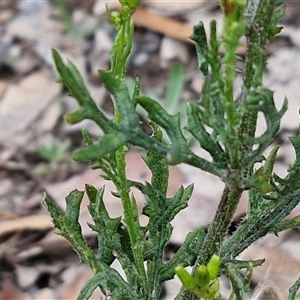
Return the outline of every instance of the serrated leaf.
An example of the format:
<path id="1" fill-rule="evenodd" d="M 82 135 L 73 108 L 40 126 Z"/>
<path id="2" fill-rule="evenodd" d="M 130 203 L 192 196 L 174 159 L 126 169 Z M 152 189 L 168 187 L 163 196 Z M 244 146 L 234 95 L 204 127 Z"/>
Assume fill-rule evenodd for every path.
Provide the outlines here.
<path id="1" fill-rule="evenodd" d="M 133 266 L 130 267 L 135 270 L 135 263 L 133 251 L 132 246 L 127 228 L 125 227 L 127 226 L 121 225 L 123 226 L 118 226 L 118 235 L 121 249 L 117 249 L 119 253 L 119 255 L 124 257 L 125 256 L 129 259 L 129 263 Z"/>
<path id="2" fill-rule="evenodd" d="M 165 110 L 158 102 L 148 97 L 144 96 L 138 96 L 136 99 L 139 104 L 147 111 L 150 119 L 160 126 L 165 129 L 172 143 L 171 151 L 168 153 L 169 157 L 170 164 L 176 164 L 182 162 L 184 158 L 190 151 L 187 145 L 187 142 L 182 132 L 180 125 L 180 115 L 176 114 L 171 116 Z"/>
<path id="3" fill-rule="evenodd" d="M 246 109 L 252 110 L 258 112 L 262 112 L 264 115 L 267 124 L 267 128 L 263 134 L 258 137 L 254 138 L 248 138 L 249 147 L 255 144 L 258 145 L 257 149 L 253 151 L 250 155 L 243 160 L 243 167 L 247 164 L 254 163 L 258 156 L 262 155 L 262 154 L 272 141 L 274 137 L 278 131 L 280 127 L 280 121 L 287 109 L 287 102 L 286 98 L 280 110 L 277 110 L 275 105 L 272 91 L 264 88 L 258 93 L 254 96 L 250 95 L 245 102 L 241 104 L 241 107 L 246 104 Z"/>
<path id="4" fill-rule="evenodd" d="M 143 192 L 148 196 L 147 204 L 144 208 L 143 213 L 149 216 L 154 216 L 156 213 L 160 219 L 163 219 L 165 223 L 171 222 L 179 211 L 187 207 L 187 203 L 192 194 L 193 188 L 193 183 L 186 188 L 181 187 L 173 197 L 168 199 L 150 185 L 146 183 L 146 187 Z"/>
<path id="5" fill-rule="evenodd" d="M 289 289 L 289 295 L 288 300 L 299 300 L 300 298 L 300 294 L 298 293 L 297 293 L 300 287 L 300 276 L 295 282 Z"/>
<path id="6" fill-rule="evenodd" d="M 124 280 L 116 270 L 105 265 L 105 264 L 101 263 L 101 271 L 97 273 L 90 279 L 85 283 L 76 300 L 88 300 L 92 294 L 94 290 L 101 286 L 105 290 L 103 291 L 113 299 L 123 300 L 134 299 L 139 299 L 139 295 L 134 291 L 134 287 L 130 287 Z"/>
<path id="7" fill-rule="evenodd" d="M 289 167 L 287 176 L 284 178 L 280 178 L 279 176 L 275 176 L 274 179 L 278 184 L 279 182 L 278 188 L 278 192 L 281 197 L 293 192 L 300 188 L 300 179 L 299 181 L 300 173 L 300 136 L 296 136 L 298 137 L 293 137 L 289 138 L 294 148 L 296 156 L 295 162 L 291 165 Z"/>
<path id="8" fill-rule="evenodd" d="M 256 188 L 259 192 L 263 194 L 268 193 L 274 190 L 273 186 L 270 182 L 270 176 L 266 174 L 264 167 L 261 167 L 254 173 L 251 179 L 251 185 Z"/>
<path id="9" fill-rule="evenodd" d="M 55 226 L 59 231 L 58 233 L 67 239 L 71 243 L 73 248 L 77 253 L 81 261 L 81 262 L 85 263 L 90 266 L 93 271 L 97 272 L 99 269 L 98 263 L 94 254 L 92 250 L 89 248 L 84 239 L 81 232 L 81 227 L 78 221 L 79 211 L 79 207 L 84 193 L 76 190 L 71 192 L 67 198 L 67 211 L 65 216 L 59 210 L 53 199 L 47 195 L 45 196 L 44 200 L 51 215 L 53 219 Z M 74 203 L 71 201 L 74 200 Z"/>
<path id="10" fill-rule="evenodd" d="M 199 114 L 200 109 L 196 104 L 192 103 L 188 103 L 187 108 L 187 112 L 188 124 L 186 129 L 193 135 L 200 144 L 202 148 L 206 150 L 219 165 L 225 167 L 228 162 L 228 157 L 218 142 L 213 139 L 213 135 L 208 133 L 205 128 L 201 121 L 201 118 Z"/>
<path id="11" fill-rule="evenodd" d="M 98 236 L 98 259 L 108 265 L 112 263 L 115 258 L 113 252 L 121 246 L 116 243 L 116 241 L 113 237 L 117 232 L 121 222 L 121 217 L 115 218 L 110 218 L 104 203 L 103 198 L 104 189 L 97 190 L 96 188 L 90 185 L 86 185 L 86 192 L 88 196 L 90 203 L 88 207 L 90 213 L 95 224 L 94 225 L 88 224 L 92 229 L 97 232 Z"/>
<path id="12" fill-rule="evenodd" d="M 77 99 L 80 105 L 83 105 L 86 101 L 88 102 L 93 101 L 88 91 L 84 85 L 83 82 L 81 75 L 73 64 L 69 62 L 68 65 L 65 64 L 57 51 L 53 49 L 52 52 L 53 58 L 57 69 L 60 75 L 59 82 L 63 83 L 68 89 L 71 95 L 72 96 Z"/>
<path id="13" fill-rule="evenodd" d="M 277 146 L 272 149 L 264 165 L 256 171 L 250 179 L 250 185 L 258 189 L 262 194 L 268 193 L 275 190 L 276 188 L 273 183 L 272 178 L 272 174 L 275 161 L 277 153 L 279 149 L 279 146 Z"/>
<path id="14" fill-rule="evenodd" d="M 185 188 L 181 187 L 177 192 L 174 197 L 168 200 L 166 209 L 164 213 L 164 216 L 169 222 L 173 220 L 173 219 L 178 213 L 178 212 L 187 207 L 188 203 L 188 201 L 190 198 L 192 194 L 194 186 L 193 184 L 192 184 Z"/>
<path id="15" fill-rule="evenodd" d="M 43 202 L 45 205 L 52 218 L 52 220 L 56 228 L 59 228 L 59 226 L 62 226 L 63 219 L 62 218 L 62 213 L 58 207 L 55 202 L 50 196 L 45 193 L 44 195 Z"/>
<path id="16" fill-rule="evenodd" d="M 60 75 L 59 81 L 67 87 L 69 91 L 71 96 L 77 99 L 78 103 L 82 106 L 87 103 L 94 104 L 94 102 L 85 86 L 82 78 L 79 72 L 75 66 L 70 62 L 67 64 L 64 63 L 61 57 L 57 51 L 53 49 L 52 52 L 53 58 L 57 69 Z"/>
<path id="17" fill-rule="evenodd" d="M 99 110 L 86 87 L 80 74 L 76 67 L 70 62 L 65 64 L 57 51 L 53 49 L 52 52 L 53 58 L 55 62 L 56 67 L 60 75 L 59 81 L 65 85 L 69 91 L 70 95 L 76 99 L 80 107 L 77 111 L 66 115 L 66 120 L 72 124 L 77 123 L 85 119 L 90 119 L 97 123 L 104 132 L 109 132 L 111 128 L 115 127 L 114 123 L 109 120 L 104 114 L 101 110 Z"/>
<path id="18" fill-rule="evenodd" d="M 202 88 L 200 102 L 195 109 L 203 126 L 207 125 L 208 127 L 212 129 L 211 135 L 211 139 L 214 139 L 216 143 L 225 142 L 228 135 L 227 126 L 227 122 L 225 118 L 225 113 L 224 106 L 222 98 L 223 83 L 221 78 L 215 76 L 221 76 L 221 74 L 207 75 Z M 219 67 L 215 69 L 220 69 Z M 213 72 L 218 72 L 217 70 Z M 218 62 L 214 62 L 215 64 Z"/>

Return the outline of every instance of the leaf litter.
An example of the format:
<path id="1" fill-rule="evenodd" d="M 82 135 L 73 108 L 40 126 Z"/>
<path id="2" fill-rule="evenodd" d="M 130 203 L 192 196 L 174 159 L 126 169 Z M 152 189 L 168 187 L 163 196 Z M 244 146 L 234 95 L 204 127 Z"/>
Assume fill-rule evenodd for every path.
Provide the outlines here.
<path id="1" fill-rule="evenodd" d="M 80 265 L 69 244 L 54 232 L 49 216 L 41 204 L 42 191 L 46 191 L 64 208 L 63 199 L 69 191 L 76 188 L 81 189 L 86 181 L 100 187 L 106 185 L 106 199 L 111 214 L 120 215 L 118 200 L 111 195 L 112 187 L 86 165 L 75 165 L 71 160 L 71 152 L 80 142 L 80 127 L 72 128 L 64 123 L 63 116 L 70 105 L 59 85 L 55 83 L 56 77 L 50 55 L 51 48 L 58 48 L 85 73 L 85 77 L 96 101 L 110 113 L 111 106 L 102 87 L 97 82 L 97 69 L 107 67 L 109 52 L 107 44 L 113 40 L 113 31 L 105 15 L 104 1 L 67 1 L 72 18 L 80 25 L 80 16 L 91 18 L 91 34 L 73 39 L 66 30 L 53 1 L 37 1 L 13 0 L 0 3 L 0 179 L 0 299 L 75 299 L 79 289 L 91 274 L 86 267 Z M 213 17 L 218 18 L 217 3 L 190 3 L 191 8 L 182 1 L 161 10 L 162 2 L 145 2 L 136 17 L 136 48 L 129 66 L 129 75 L 136 74 L 141 77 L 142 86 L 145 92 L 156 93 L 158 97 L 163 97 L 167 75 L 173 61 L 179 60 L 184 66 L 186 72 L 183 99 L 192 99 L 196 97 L 195 88 L 201 81 L 196 73 L 196 63 L 193 46 L 183 41 L 182 31 L 189 32 L 195 22 L 202 16 L 205 21 Z M 263 284 L 276 291 L 278 299 L 300 272 L 300 261 L 296 254 L 299 247 L 299 231 L 291 230 L 276 237 L 269 236 L 241 254 L 252 259 L 266 257 L 267 264 L 253 275 L 253 283 L 259 286 Z M 222 183 L 216 182 L 214 178 L 184 166 L 171 169 L 170 196 L 182 183 L 186 185 L 196 181 L 195 192 L 189 206 L 174 222 L 174 231 L 172 242 L 179 245 L 188 231 L 200 225 L 208 225 L 218 204 L 217 200 L 222 190 Z M 299 107 L 297 100 L 299 85 L 291 84 L 299 80 L 299 74 L 291 68 L 299 58 L 293 54 L 299 51 L 299 45 L 296 41 L 300 33 L 296 4 L 287 4 L 287 15 L 284 21 L 287 29 L 281 33 L 289 41 L 289 45 L 274 41 L 271 50 L 270 74 L 266 74 L 266 82 L 274 89 L 287 93 L 283 87 L 289 84 L 289 100 L 292 106 Z M 127 159 L 127 173 L 135 180 L 149 180 L 149 173 L 136 150 L 130 150 Z M 55 157 L 46 158 L 37 150 L 42 143 L 50 147 L 54 138 L 61 142 L 70 141 L 70 147 L 65 150 L 65 160 L 55 164 Z M 282 160 L 276 166 L 279 173 L 290 161 L 293 156 L 285 138 L 278 136 L 283 149 Z M 297 130 L 297 116 L 294 123 L 290 120 L 284 121 L 282 133 L 294 134 Z M 97 247 L 96 237 L 85 226 L 84 234 L 91 247 Z M 247 208 L 246 195 L 242 200 L 235 222 L 239 223 Z M 166 284 L 167 294 L 166 299 L 172 299 L 172 291 L 179 288 L 175 281 Z M 181 26 L 181 36 L 163 30 L 167 27 Z M 81 218 L 82 225 L 90 221 L 85 206 Z M 158 28 L 154 27 L 142 17 L 146 14 L 148 19 L 155 18 Z M 154 49 L 148 42 L 157 39 Z M 102 296 L 97 292 L 92 299 L 98 299 Z M 284 73 L 276 74 L 278 69 L 285 68 Z M 299 215 L 299 207 L 292 215 Z M 174 53 L 174 42 L 179 47 Z M 287 268 L 288 274 L 280 272 Z M 150 39 L 142 40 L 148 34 Z M 143 198 L 138 202 L 143 205 Z"/>

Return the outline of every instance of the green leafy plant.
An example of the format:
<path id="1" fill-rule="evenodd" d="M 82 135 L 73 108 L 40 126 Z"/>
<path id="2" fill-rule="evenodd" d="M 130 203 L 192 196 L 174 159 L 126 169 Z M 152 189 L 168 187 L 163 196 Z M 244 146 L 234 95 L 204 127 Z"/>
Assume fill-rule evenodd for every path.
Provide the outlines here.
<path id="1" fill-rule="evenodd" d="M 38 145 L 37 150 L 40 156 L 47 160 L 51 162 L 60 163 L 64 161 L 67 157 L 67 153 L 70 147 L 70 141 L 66 140 L 67 141 L 59 141 L 58 139 L 54 139 L 51 144 L 52 145 L 47 146 L 43 144 Z"/>
<path id="2" fill-rule="evenodd" d="M 69 12 L 65 1 L 63 0 L 55 0 L 64 24 L 66 28 L 69 32 L 75 36 L 76 34 L 76 30 L 74 27 L 71 16 Z"/>
<path id="3" fill-rule="evenodd" d="M 186 103 L 187 126 L 182 127 L 180 113 L 170 114 L 160 103 L 142 94 L 137 78 L 133 92 L 129 92 L 124 82 L 126 61 L 131 50 L 134 28 L 131 16 L 139 4 L 138 0 L 120 0 L 122 8 L 119 12 L 111 12 L 108 8 L 108 15 L 117 32 L 110 60 L 111 66 L 109 70 L 99 70 L 100 80 L 113 99 L 115 111 L 113 120 L 109 118 L 97 106 L 90 95 L 76 67 L 70 62 L 65 63 L 57 51 L 53 50 L 53 56 L 59 75 L 59 82 L 65 85 L 72 97 L 78 101 L 79 109 L 65 117 L 72 124 L 88 119 L 94 121 L 104 133 L 98 142 L 93 142 L 87 131 L 83 129 L 83 136 L 86 146 L 75 151 L 73 157 L 78 162 L 88 161 L 92 163 L 92 168 L 101 170 L 105 179 L 112 181 L 116 188 L 115 197 L 119 198 L 123 208 L 123 215 L 117 218 L 110 218 L 103 200 L 104 188 L 99 189 L 88 184 L 84 192 L 75 190 L 66 199 L 66 212 L 62 213 L 49 196 L 45 195 L 45 201 L 59 234 L 68 239 L 79 256 L 82 263 L 88 264 L 95 274 L 83 287 L 77 299 L 88 299 L 94 289 L 99 288 L 112 299 L 159 299 L 163 283 L 178 274 L 184 285 L 175 299 L 214 299 L 218 297 L 218 276 L 225 273 L 232 283 L 232 294 L 230 299 L 244 299 L 248 291 L 252 269 L 263 261 L 241 261 L 236 258 L 243 250 L 268 233 L 276 233 L 299 225 L 300 216 L 288 220 L 284 219 L 300 201 L 300 137 L 289 138 L 296 151 L 296 161 L 289 167 L 287 176 L 283 179 L 273 173 L 273 167 L 278 148 L 274 148 L 266 159 L 263 153 L 273 140 L 280 127 L 280 120 L 287 108 L 287 100 L 279 111 L 274 104 L 272 91 L 262 86 L 262 77 L 266 64 L 265 47 L 281 29 L 276 25 L 283 12 L 280 0 L 219 0 L 224 13 L 223 35 L 218 39 L 215 20 L 210 23 L 210 32 L 206 33 L 202 22 L 195 26 L 192 38 L 195 42 L 200 72 L 204 74 L 205 80 L 199 100 Z M 170 238 L 172 231 L 171 220 L 187 206 L 194 186 L 181 187 L 172 198 L 166 196 L 169 174 L 167 165 L 184 163 L 218 176 L 225 184 L 219 207 L 207 232 L 201 226 L 189 233 L 182 245 L 170 261 L 163 262 L 164 249 Z M 145 150 L 143 157 L 152 174 L 151 183 L 137 182 L 127 179 L 125 169 L 125 156 L 129 146 L 136 146 Z M 98 235 L 98 249 L 96 253 L 86 245 L 78 220 L 80 203 L 85 192 L 89 199 L 89 210 L 94 224 L 89 225 Z M 249 203 L 246 221 L 227 239 L 227 232 L 243 190 L 248 191 Z M 131 191 L 133 187 L 141 191 L 146 201 L 142 214 L 148 217 L 147 226 L 141 226 L 136 201 Z M 197 155 L 191 149 L 185 137 L 186 130 L 210 155 L 211 161 Z M 153 133 L 150 137 L 141 128 L 137 110 L 141 106 L 147 113 Z M 247 48 L 243 71 L 237 69 L 236 62 L 241 59 L 235 53 L 245 35 Z M 258 112 L 266 119 L 267 129 L 259 136 L 255 136 L 255 132 Z M 235 99 L 234 93 L 234 81 L 239 72 L 243 75 L 242 94 Z M 111 265 L 115 258 L 119 261 L 125 273 L 124 279 Z M 290 291 L 291 298 L 296 295 L 299 285 L 298 280 Z M 188 266 L 194 267 L 191 275 L 183 269 Z M 240 275 L 240 269 L 246 269 L 247 276 Z M 163 137 L 163 131 L 168 137 L 168 144 Z"/>
<path id="4" fill-rule="evenodd" d="M 76 38 L 81 38 L 90 35 L 94 32 L 95 29 L 89 28 L 79 28 L 74 24 L 70 10 L 67 4 L 67 0 L 55 0 L 55 3 L 58 9 L 61 18 L 66 30 L 70 35 L 71 37 Z"/>

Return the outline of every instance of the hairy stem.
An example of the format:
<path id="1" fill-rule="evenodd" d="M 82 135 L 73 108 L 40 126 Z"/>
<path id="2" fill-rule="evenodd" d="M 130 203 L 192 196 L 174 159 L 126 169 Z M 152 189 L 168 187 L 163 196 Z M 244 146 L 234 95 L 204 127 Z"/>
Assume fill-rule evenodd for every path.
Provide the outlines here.
<path id="1" fill-rule="evenodd" d="M 242 190 L 237 187 L 232 187 L 226 186 L 223 192 L 223 194 L 216 214 L 207 234 L 203 245 L 194 267 L 194 271 L 199 264 L 207 264 L 209 260 L 213 254 L 219 254 L 220 248 L 226 235 L 241 195 Z M 195 300 L 200 299 L 195 294 L 184 289 L 176 299 L 189 300 Z"/>
<path id="2" fill-rule="evenodd" d="M 244 81 L 244 100 L 254 91 L 261 86 L 263 72 L 266 64 L 266 60 L 264 51 L 267 43 L 270 29 L 270 19 L 273 14 L 275 8 L 276 0 L 261 0 L 259 3 L 251 22 L 247 24 L 247 32 L 246 32 L 248 51 L 246 57 L 246 71 Z M 219 254 L 221 248 L 231 222 L 238 203 L 243 190 L 239 185 L 239 181 L 242 177 L 243 172 L 250 174 L 252 173 L 253 165 L 249 165 L 245 170 L 240 170 L 238 175 L 234 181 L 226 185 L 216 214 L 207 234 L 202 248 L 194 266 L 194 270 L 200 264 L 206 264 L 213 254 Z M 248 144 L 249 137 L 254 137 L 256 128 L 257 112 L 248 111 L 242 115 L 238 130 L 238 139 L 242 142 L 236 158 L 241 159 L 250 152 L 253 146 Z M 196 300 L 200 298 L 196 294 L 183 289 L 176 299 L 181 300 Z M 227 81 L 234 78 L 228 78 L 234 76 L 231 69 L 227 69 Z M 231 97 L 232 92 L 231 88 L 231 82 L 226 82 L 228 89 L 228 97 Z M 230 55 L 228 65 L 233 62 L 233 56 Z M 230 115 L 234 121 L 233 115 L 229 114 Z M 248 1 L 249 6 L 252 2 Z M 236 167 L 240 164 L 237 162 Z M 230 125 L 234 126 L 234 122 Z"/>
<path id="3" fill-rule="evenodd" d="M 271 24 L 270 20 L 275 8 L 276 0 L 261 0 L 256 10 L 256 14 L 252 22 L 247 24 L 247 31 L 246 35 L 247 41 L 246 68 L 244 83 L 244 90 L 243 101 L 252 93 L 255 93 L 257 88 L 261 86 L 263 73 L 266 65 L 266 61 L 265 50 L 268 39 Z M 257 113 L 249 110 L 242 116 L 240 125 L 239 136 L 243 142 L 248 136 L 254 136 L 256 128 L 257 117 Z M 244 144 L 244 151 L 247 152 L 250 150 L 248 146 Z"/>

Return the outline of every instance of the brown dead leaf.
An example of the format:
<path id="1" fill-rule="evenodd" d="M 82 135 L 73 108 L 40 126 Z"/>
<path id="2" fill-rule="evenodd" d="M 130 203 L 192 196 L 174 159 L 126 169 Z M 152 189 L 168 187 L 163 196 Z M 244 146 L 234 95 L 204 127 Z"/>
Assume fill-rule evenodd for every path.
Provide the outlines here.
<path id="1" fill-rule="evenodd" d="M 5 146 L 10 145 L 15 145 L 22 146 L 27 144 L 34 132 L 31 127 L 38 129 L 37 125 L 34 127 L 35 122 L 46 109 L 53 100 L 59 95 L 61 88 L 53 79 L 46 70 L 36 72 L 22 80 L 19 83 L 10 85 L 5 92 L 0 103 L 0 128 L 5 129 L 0 131 L 0 139 L 2 143 L 5 143 Z"/>
<path id="2" fill-rule="evenodd" d="M 74 253 L 71 243 L 61 236 L 52 231 L 47 234 L 40 240 L 36 242 L 31 244 L 17 253 L 15 259 L 17 262 L 21 262 L 29 260 L 34 260 L 35 257 L 40 256 L 50 258 L 53 260 L 63 260 L 65 263 L 68 260 L 72 261 L 76 258 L 75 254 L 72 258 L 72 254 Z M 96 246 L 96 238 L 94 233 L 90 230 L 84 237 L 90 247 L 93 248 Z"/>
<path id="3" fill-rule="evenodd" d="M 184 41 L 185 42 L 192 43 L 192 41 L 189 37 L 193 31 L 191 27 L 186 24 L 167 17 L 161 16 L 147 11 L 142 9 L 137 9 L 133 16 L 133 19 L 136 25 L 139 26 L 145 27 L 152 31 L 161 33 L 167 36 Z"/>
<path id="4" fill-rule="evenodd" d="M 5 220 L 0 222 L 0 237 L 1 237 L 9 233 L 17 232 L 21 232 L 26 230 L 45 231 L 49 230 L 54 227 L 53 226 L 53 225 L 49 216 L 50 215 L 45 215 L 41 214 L 39 215 L 35 215 L 17 218 L 15 219 Z"/>
<path id="5" fill-rule="evenodd" d="M 189 37 L 192 35 L 193 31 L 192 27 L 185 23 L 177 21 L 172 18 L 167 17 L 163 16 L 141 9 L 137 9 L 133 15 L 133 20 L 137 26 L 145 27 L 151 31 L 157 32 L 169 37 L 183 41 L 189 43 L 196 43 Z M 236 53 L 243 56 L 246 52 L 246 46 L 241 46 L 237 48 Z M 220 53 L 224 53 L 224 49 L 220 47 Z"/>

